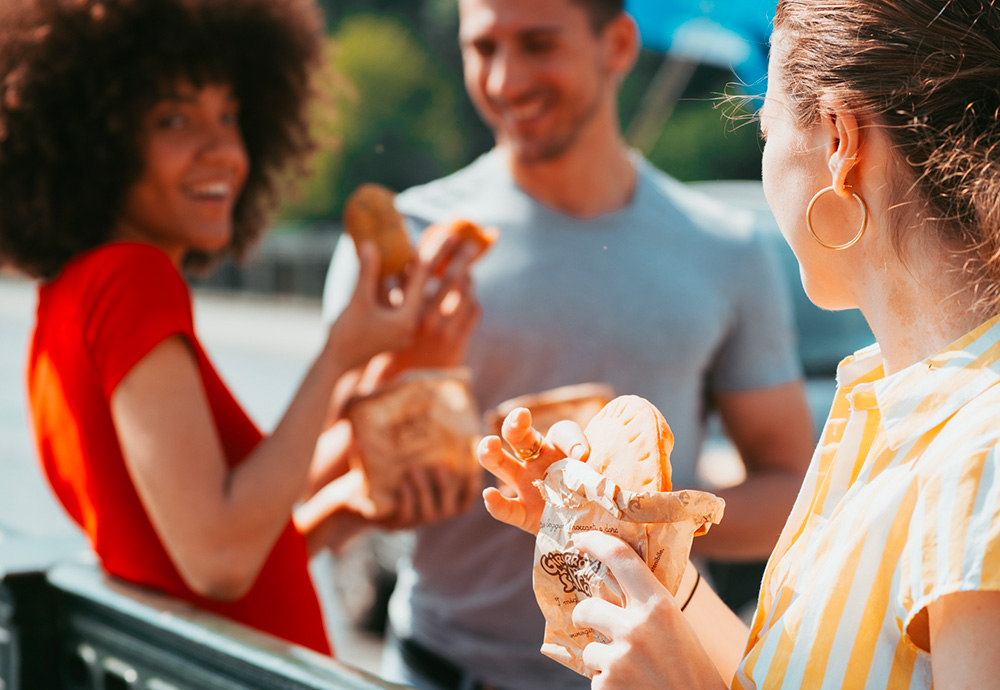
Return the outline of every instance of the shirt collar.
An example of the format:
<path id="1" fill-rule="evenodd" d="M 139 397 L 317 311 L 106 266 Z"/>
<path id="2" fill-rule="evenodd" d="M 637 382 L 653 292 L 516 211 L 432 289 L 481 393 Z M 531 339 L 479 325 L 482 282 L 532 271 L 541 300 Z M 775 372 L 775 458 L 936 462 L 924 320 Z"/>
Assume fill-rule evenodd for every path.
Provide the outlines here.
<path id="1" fill-rule="evenodd" d="M 859 410 L 878 408 L 882 416 L 882 422 L 890 448 L 896 449 L 909 439 L 918 437 L 942 423 L 975 397 L 1000 382 L 1000 315 L 984 323 L 934 355 L 889 376 L 884 376 L 880 350 L 877 344 L 863 349 L 844 360 L 838 368 L 837 378 L 839 386 L 843 387 L 852 409 Z"/>

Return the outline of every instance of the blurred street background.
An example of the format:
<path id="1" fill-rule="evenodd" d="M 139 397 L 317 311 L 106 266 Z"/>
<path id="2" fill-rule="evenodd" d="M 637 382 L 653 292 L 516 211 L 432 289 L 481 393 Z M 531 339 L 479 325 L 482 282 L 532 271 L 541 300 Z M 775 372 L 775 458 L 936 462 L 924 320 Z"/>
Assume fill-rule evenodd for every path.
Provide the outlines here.
<path id="1" fill-rule="evenodd" d="M 327 72 L 321 81 L 322 99 L 315 112 L 315 132 L 321 143 L 306 178 L 290 188 L 263 254 L 288 261 L 276 270 L 222 268 L 207 280 L 210 285 L 246 290 L 319 295 L 329 247 L 339 225 L 344 198 L 360 183 L 376 182 L 398 191 L 458 170 L 493 145 L 492 135 L 476 114 L 463 86 L 456 0 L 319 0 L 328 18 Z M 775 0 L 627 0 L 626 7 L 638 20 L 644 49 L 622 88 L 619 107 L 628 142 L 660 168 L 680 180 L 759 180 L 761 149 L 755 117 L 756 98 L 765 91 L 767 41 Z"/>

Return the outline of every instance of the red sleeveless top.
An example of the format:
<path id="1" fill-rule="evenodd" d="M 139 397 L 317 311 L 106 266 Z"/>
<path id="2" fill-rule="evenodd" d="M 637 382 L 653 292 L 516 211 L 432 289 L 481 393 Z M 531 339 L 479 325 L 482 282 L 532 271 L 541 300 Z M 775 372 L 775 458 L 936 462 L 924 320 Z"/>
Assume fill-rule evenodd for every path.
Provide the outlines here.
<path id="1" fill-rule="evenodd" d="M 303 538 L 289 520 L 250 591 L 238 601 L 223 602 L 202 598 L 186 586 L 155 532 L 128 473 L 111 419 L 110 395 L 129 370 L 165 338 L 180 335 L 191 345 L 229 466 L 238 466 L 263 436 L 236 401 L 213 367 L 194 333 L 191 299 L 187 284 L 167 256 L 155 247 L 136 243 L 110 243 L 73 259 L 56 279 L 40 286 L 36 325 L 28 362 L 28 386 L 37 444 L 45 474 L 62 505 L 86 533 L 107 572 L 128 581 L 158 589 L 203 608 L 325 654 L 331 653 L 319 603 L 308 569 L 308 557 Z"/>

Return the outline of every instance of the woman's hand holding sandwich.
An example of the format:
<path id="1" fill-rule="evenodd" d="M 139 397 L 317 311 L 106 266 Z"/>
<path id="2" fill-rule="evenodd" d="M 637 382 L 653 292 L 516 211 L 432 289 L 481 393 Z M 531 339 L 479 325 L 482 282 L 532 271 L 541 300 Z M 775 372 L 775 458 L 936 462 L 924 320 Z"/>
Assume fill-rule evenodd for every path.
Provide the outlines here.
<path id="1" fill-rule="evenodd" d="M 480 464 L 504 483 L 501 488 L 491 487 L 484 490 L 483 497 L 488 511 L 495 519 L 534 534 L 538 532 L 544 501 L 534 482 L 543 478 L 548 467 L 559 460 L 569 457 L 584 461 L 589 453 L 589 445 L 579 425 L 571 421 L 561 421 L 552 426 L 545 437 L 531 426 L 531 412 L 525 408 L 518 408 L 511 412 L 503 421 L 502 434 L 515 455 L 504 449 L 499 436 L 487 436 L 479 443 L 478 454 Z"/>
<path id="2" fill-rule="evenodd" d="M 582 600 L 573 610 L 573 624 L 582 629 L 590 628 L 607 638 L 607 642 L 592 642 L 584 649 L 583 662 L 593 675 L 592 690 L 660 690 L 664 688 L 726 688 L 742 656 L 749 632 L 744 624 L 720 599 L 689 562 L 676 597 L 659 582 L 646 564 L 627 543 L 609 534 L 593 531 L 574 535 L 574 541 L 579 549 L 607 566 L 624 592 L 626 605 L 621 607 L 595 597 Z"/>

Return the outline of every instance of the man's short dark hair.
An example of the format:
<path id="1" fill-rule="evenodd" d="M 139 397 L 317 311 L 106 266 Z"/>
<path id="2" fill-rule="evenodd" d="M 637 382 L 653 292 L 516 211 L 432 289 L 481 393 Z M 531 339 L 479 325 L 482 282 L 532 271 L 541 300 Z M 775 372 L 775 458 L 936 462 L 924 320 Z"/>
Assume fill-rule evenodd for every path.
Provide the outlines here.
<path id="1" fill-rule="evenodd" d="M 601 31 L 616 17 L 624 11 L 624 0 L 574 0 L 572 1 L 581 6 L 587 11 L 590 16 L 592 26 L 595 32 Z"/>

